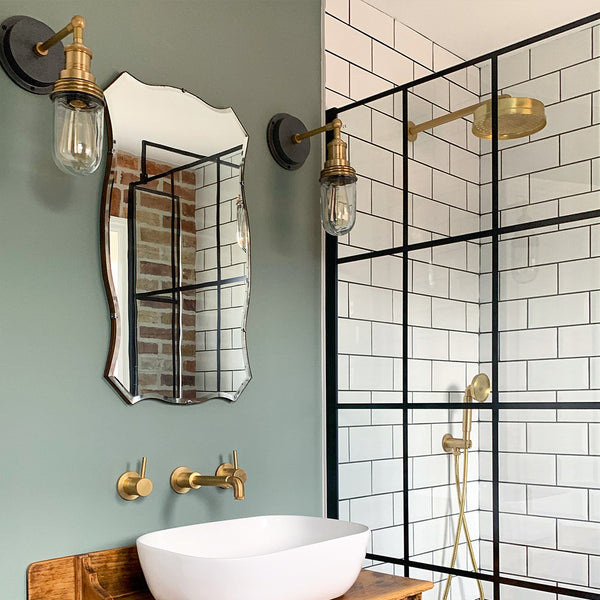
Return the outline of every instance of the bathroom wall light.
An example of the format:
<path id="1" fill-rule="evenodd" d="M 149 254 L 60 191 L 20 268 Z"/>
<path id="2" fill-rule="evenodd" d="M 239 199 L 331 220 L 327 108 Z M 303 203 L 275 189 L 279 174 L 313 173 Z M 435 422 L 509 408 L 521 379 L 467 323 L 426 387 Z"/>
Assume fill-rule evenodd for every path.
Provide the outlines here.
<path id="1" fill-rule="evenodd" d="M 333 139 L 327 145 L 327 159 L 320 174 L 321 192 L 321 222 L 326 232 L 339 237 L 351 230 L 354 225 L 356 217 L 356 186 L 357 176 L 346 157 L 347 144 L 341 139 L 341 121 L 336 119 L 322 127 L 309 131 L 299 119 L 288 114 L 281 113 L 276 115 L 270 120 L 267 130 L 267 140 L 270 151 L 276 162 L 285 169 L 294 170 L 302 166 L 310 152 L 309 137 L 328 131 L 333 131 Z"/>
<path id="2" fill-rule="evenodd" d="M 102 90 L 96 83 L 95 78 L 89 70 L 93 52 L 83 44 L 84 17 L 74 16 L 66 27 L 56 33 L 42 22 L 26 16 L 15 16 L 7 19 L 0 24 L 0 63 L 11 79 L 22 88 L 32 93 L 45 95 L 49 94 L 54 106 L 53 158 L 59 168 L 69 174 L 82 175 L 93 173 L 101 162 L 103 143 L 104 117 L 104 99 Z M 73 33 L 73 43 L 63 48 L 60 40 Z"/>

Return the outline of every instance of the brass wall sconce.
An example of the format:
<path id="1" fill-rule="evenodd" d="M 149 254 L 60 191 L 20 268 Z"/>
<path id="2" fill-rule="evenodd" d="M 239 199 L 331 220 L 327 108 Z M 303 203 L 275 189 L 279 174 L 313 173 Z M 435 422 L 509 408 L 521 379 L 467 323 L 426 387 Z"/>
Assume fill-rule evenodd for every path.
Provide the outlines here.
<path id="1" fill-rule="evenodd" d="M 524 97 L 513 97 L 503 94 L 498 96 L 498 140 L 505 140 L 514 139 L 531 135 L 544 128 L 546 124 L 545 109 L 544 104 L 537 99 Z M 492 139 L 492 115 L 491 100 L 486 100 L 417 125 L 410 120 L 408 124 L 408 140 L 413 142 L 417 139 L 418 133 L 461 118 L 473 114 L 472 133 L 479 138 Z"/>
<path id="2" fill-rule="evenodd" d="M 302 167 L 310 152 L 310 143 L 308 138 L 326 131 L 333 131 L 333 139 L 327 145 L 327 159 L 320 174 L 321 192 L 321 221 L 326 233 L 337 236 L 343 235 L 352 229 L 356 218 L 356 173 L 347 159 L 347 145 L 341 138 L 341 120 L 336 119 L 322 127 L 309 131 L 300 120 L 286 113 L 276 114 L 270 121 L 267 130 L 267 142 L 272 156 L 279 165 L 288 170 L 294 170 Z"/>
<path id="3" fill-rule="evenodd" d="M 143 456 L 140 473 L 131 471 L 123 473 L 119 478 L 117 482 L 117 491 L 121 498 L 129 501 L 134 500 L 141 496 L 142 497 L 148 496 L 152 492 L 153 486 L 152 481 L 146 477 L 146 467 L 147 459 Z"/>
<path id="4" fill-rule="evenodd" d="M 90 71 L 92 51 L 83 44 L 84 17 L 74 16 L 64 28 L 56 33 L 42 22 L 26 16 L 15 16 L 7 19 L 0 24 L 0 64 L 11 79 L 22 88 L 32 93 L 50 96 L 54 104 L 54 125 L 53 158 L 59 168 L 68 174 L 83 175 L 93 173 L 100 165 L 102 155 L 104 122 L 104 99 L 102 90 L 96 83 L 95 78 Z M 64 47 L 60 40 L 73 33 L 73 43 Z"/>

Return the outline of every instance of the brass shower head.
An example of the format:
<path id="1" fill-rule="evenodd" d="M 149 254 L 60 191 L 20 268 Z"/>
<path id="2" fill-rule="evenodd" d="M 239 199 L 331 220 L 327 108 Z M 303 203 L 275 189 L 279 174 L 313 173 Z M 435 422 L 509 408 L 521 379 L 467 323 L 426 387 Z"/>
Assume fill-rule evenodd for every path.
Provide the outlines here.
<path id="1" fill-rule="evenodd" d="M 484 402 L 488 397 L 491 391 L 491 384 L 488 376 L 484 373 L 480 373 L 473 378 L 471 383 L 467 388 L 465 392 L 465 400 L 469 399 L 473 399 L 479 402 Z"/>
<path id="2" fill-rule="evenodd" d="M 543 129 L 546 125 L 545 108 L 543 103 L 536 99 L 525 97 L 507 97 L 498 99 L 498 139 L 503 140 L 514 139 L 531 135 Z M 486 139 L 492 139 L 492 111 L 491 100 L 488 100 L 475 109 L 472 132 L 475 136 Z"/>
<path id="3" fill-rule="evenodd" d="M 505 140 L 528 136 L 541 130 L 546 124 L 544 103 L 536 99 L 523 97 L 512 97 L 508 95 L 499 95 L 498 100 L 498 139 Z M 409 120 L 408 127 L 408 140 L 414 142 L 417 138 L 418 133 L 472 114 L 474 118 L 472 132 L 475 136 L 486 139 L 492 139 L 492 105 L 491 100 L 486 100 L 417 125 Z"/>

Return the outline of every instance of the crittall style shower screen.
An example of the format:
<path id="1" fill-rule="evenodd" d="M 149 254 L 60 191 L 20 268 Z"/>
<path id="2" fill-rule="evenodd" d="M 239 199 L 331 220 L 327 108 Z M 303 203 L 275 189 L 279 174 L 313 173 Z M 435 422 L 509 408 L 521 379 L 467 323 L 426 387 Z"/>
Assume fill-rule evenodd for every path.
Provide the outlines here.
<path id="1" fill-rule="evenodd" d="M 373 529 L 367 567 L 437 582 L 429 597 L 441 600 L 448 575 L 453 575 L 449 598 L 480 599 L 479 581 L 486 598 L 553 600 L 566 597 L 600 599 L 600 18 L 598 14 L 398 87 L 328 111 L 326 121 L 340 117 L 352 164 L 359 176 L 357 224 L 347 236 L 326 238 L 327 516 L 367 523 Z M 474 402 L 465 515 L 479 569 L 475 573 L 463 533 L 451 567 L 459 510 L 452 453 L 441 447 L 446 433 L 461 440 L 465 390 L 477 373 L 488 374 L 492 391 L 485 401 Z M 544 103 L 547 125 L 525 137 L 502 139 L 502 96 L 533 99 Z M 488 100 L 492 139 L 481 139 L 472 134 L 473 112 L 410 136 L 409 127 Z"/>

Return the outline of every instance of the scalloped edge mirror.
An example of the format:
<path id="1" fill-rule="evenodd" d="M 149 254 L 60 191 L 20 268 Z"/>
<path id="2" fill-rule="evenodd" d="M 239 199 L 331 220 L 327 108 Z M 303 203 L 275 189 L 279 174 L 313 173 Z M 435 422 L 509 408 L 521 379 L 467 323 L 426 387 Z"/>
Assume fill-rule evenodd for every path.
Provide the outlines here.
<path id="1" fill-rule="evenodd" d="M 105 90 L 109 150 L 103 189 L 100 234 L 103 277 L 110 311 L 111 327 L 110 345 L 104 376 L 124 400 L 132 405 L 147 398 L 175 404 L 194 404 L 217 398 L 235 401 L 251 379 L 246 342 L 246 321 L 250 292 L 250 242 L 244 184 L 244 163 L 249 137 L 232 108 L 218 109 L 180 88 L 144 84 L 124 71 Z"/>

